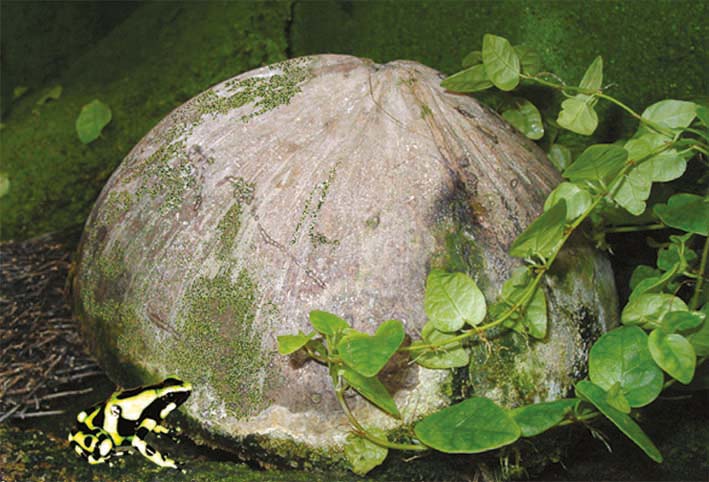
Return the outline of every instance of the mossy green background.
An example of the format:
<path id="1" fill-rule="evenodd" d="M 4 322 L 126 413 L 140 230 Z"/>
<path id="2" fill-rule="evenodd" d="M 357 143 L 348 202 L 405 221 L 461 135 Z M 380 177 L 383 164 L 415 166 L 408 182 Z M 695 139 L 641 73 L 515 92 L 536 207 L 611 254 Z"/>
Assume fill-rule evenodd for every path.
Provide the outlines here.
<path id="1" fill-rule="evenodd" d="M 668 0 L 582 2 L 530 0 L 468 1 L 293 1 L 265 2 L 93 2 L 84 3 L 2 2 L 2 129 L 0 133 L 0 169 L 10 177 L 10 192 L 0 200 L 0 239 L 20 239 L 81 224 L 107 178 L 137 141 L 171 110 L 213 84 L 253 68 L 292 56 L 326 52 L 355 54 L 382 62 L 400 58 L 413 59 L 448 73 L 455 72 L 466 52 L 479 48 L 484 32 L 506 36 L 514 43 L 525 43 L 539 50 L 548 69 L 575 83 L 596 55 L 603 55 L 609 92 L 638 110 L 661 98 L 691 98 L 707 94 L 708 41 L 707 2 Z M 79 142 L 73 125 L 81 107 L 96 97 L 113 108 L 113 120 L 98 140 L 85 147 Z M 619 111 L 607 108 L 597 139 L 612 139 L 632 128 L 630 123 L 621 123 Z M 45 90 L 58 83 L 65 89 L 61 98 L 39 107 L 34 104 Z M 12 90 L 19 85 L 31 88 L 22 98 L 12 101 Z"/>

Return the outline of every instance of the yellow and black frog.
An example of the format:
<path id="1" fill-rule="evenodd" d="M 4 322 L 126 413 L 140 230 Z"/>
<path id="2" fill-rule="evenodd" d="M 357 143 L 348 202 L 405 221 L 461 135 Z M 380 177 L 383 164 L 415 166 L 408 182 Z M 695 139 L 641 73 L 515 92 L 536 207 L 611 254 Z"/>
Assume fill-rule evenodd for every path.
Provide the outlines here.
<path id="1" fill-rule="evenodd" d="M 149 432 L 167 433 L 168 429 L 160 424 L 170 413 L 185 402 L 191 393 L 191 385 L 171 376 L 159 384 L 114 392 L 109 399 L 77 415 L 77 430 L 69 434 L 69 441 L 74 451 L 91 464 L 105 463 L 114 453 L 116 448 L 122 446 L 134 446 L 145 458 L 162 467 L 178 468 L 176 462 L 162 454 L 146 443 L 145 438 Z"/>

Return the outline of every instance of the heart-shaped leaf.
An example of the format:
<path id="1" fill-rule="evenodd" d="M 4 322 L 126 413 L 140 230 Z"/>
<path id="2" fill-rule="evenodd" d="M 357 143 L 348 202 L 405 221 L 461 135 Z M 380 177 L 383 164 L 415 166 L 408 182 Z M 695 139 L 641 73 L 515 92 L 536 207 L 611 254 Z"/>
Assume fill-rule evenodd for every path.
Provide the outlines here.
<path id="1" fill-rule="evenodd" d="M 672 129 L 688 127 L 696 116 L 697 105 L 692 102 L 667 99 L 658 102 L 646 108 L 642 115 L 643 118 L 655 123 Z M 647 129 L 643 124 L 641 130 Z"/>
<path id="2" fill-rule="evenodd" d="M 655 329 L 651 333 L 648 339 L 648 347 L 653 359 L 663 370 L 675 379 L 684 384 L 688 384 L 693 380 L 696 364 L 696 355 L 693 347 L 687 338 L 679 334 L 674 334 L 668 333 L 661 329 Z"/>
<path id="3" fill-rule="evenodd" d="M 87 144 L 97 139 L 100 135 L 103 129 L 112 119 L 112 114 L 110 108 L 105 104 L 98 100 L 95 100 L 83 106 L 77 119 L 75 127 L 79 138 L 82 143 Z"/>
<path id="4" fill-rule="evenodd" d="M 451 332 L 459 330 L 466 323 L 474 326 L 480 323 L 485 318 L 486 310 L 486 305 L 484 297 L 472 278 L 463 273 L 448 273 L 438 270 L 432 270 L 427 279 L 424 301 L 425 312 L 436 329 L 445 332 Z"/>
<path id="5" fill-rule="evenodd" d="M 309 316 L 312 326 L 320 333 L 327 336 L 333 336 L 338 332 L 350 327 L 349 324 L 341 318 L 331 313 L 319 310 L 315 310 L 310 312 Z"/>
<path id="6" fill-rule="evenodd" d="M 648 349 L 648 337 L 642 329 L 636 326 L 626 326 L 609 331 L 596 341 L 589 352 L 589 377 L 592 382 L 605 390 L 610 390 L 614 385 L 618 384 L 625 398 L 631 407 L 640 407 L 648 404 L 655 400 L 662 390 L 664 381 L 662 373 L 653 360 Z"/>
<path id="7" fill-rule="evenodd" d="M 559 114 L 556 122 L 562 127 L 578 134 L 590 136 L 593 133 L 598 125 L 598 116 L 591 104 L 591 100 L 589 96 L 583 94 L 579 94 L 574 97 L 564 100 L 561 105 L 562 109 Z"/>
<path id="8" fill-rule="evenodd" d="M 520 61 L 515 51 L 507 39 L 497 36 L 489 34 L 485 34 L 483 38 L 482 57 L 486 72 L 489 78 L 495 86 L 504 91 L 509 91 L 515 88 L 519 84 L 520 70 Z"/>
<path id="9" fill-rule="evenodd" d="M 462 402 L 443 409 L 426 417 L 416 424 L 415 431 L 417 438 L 423 443 L 439 451 L 449 453 L 478 453 L 507 445 L 517 440 L 521 434 L 520 428 L 511 417 L 507 411 L 498 406 L 490 399 L 479 397 L 473 397 Z"/>
<path id="10" fill-rule="evenodd" d="M 405 335 L 403 324 L 397 320 L 389 320 L 381 324 L 373 336 L 358 332 L 351 333 L 342 338 L 337 347 L 342 360 L 353 369 L 366 377 L 376 376 L 403 342 Z"/>

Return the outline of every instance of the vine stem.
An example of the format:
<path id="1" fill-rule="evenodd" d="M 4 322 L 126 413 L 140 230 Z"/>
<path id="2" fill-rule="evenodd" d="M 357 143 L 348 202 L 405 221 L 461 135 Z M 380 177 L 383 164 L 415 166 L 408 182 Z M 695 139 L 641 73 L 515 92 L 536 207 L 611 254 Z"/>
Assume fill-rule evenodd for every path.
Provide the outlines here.
<path id="1" fill-rule="evenodd" d="M 697 309 L 701 292 L 703 285 L 705 276 L 705 272 L 707 264 L 707 259 L 709 256 L 709 237 L 706 237 L 703 249 L 699 267 L 698 276 L 693 295 L 690 302 L 689 306 L 691 310 Z"/>
<path id="2" fill-rule="evenodd" d="M 357 434 L 380 446 L 399 450 L 418 451 L 425 451 L 430 449 L 422 445 L 414 444 L 407 444 L 397 443 L 375 436 L 366 430 L 353 415 L 344 397 L 344 390 L 341 378 L 338 382 L 338 386 L 335 391 L 337 399 L 346 415 L 350 424 L 355 430 Z"/>
<path id="3" fill-rule="evenodd" d="M 616 226 L 608 228 L 604 230 L 607 233 L 615 233 L 638 232 L 643 231 L 660 230 L 668 228 L 664 223 L 655 223 L 655 224 L 630 226 Z"/>

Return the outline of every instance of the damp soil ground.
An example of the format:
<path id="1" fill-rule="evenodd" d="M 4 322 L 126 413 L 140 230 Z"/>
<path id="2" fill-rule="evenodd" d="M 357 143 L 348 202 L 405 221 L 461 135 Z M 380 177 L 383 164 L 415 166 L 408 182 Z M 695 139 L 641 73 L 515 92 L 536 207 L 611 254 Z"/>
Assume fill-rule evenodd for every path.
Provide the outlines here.
<path id="1" fill-rule="evenodd" d="M 78 240 L 77 231 L 20 242 L 1 243 L 0 349 L 2 353 L 0 369 L 0 481 L 46 480 L 87 481 L 164 481 L 167 472 L 130 453 L 116 459 L 113 465 L 90 466 L 69 451 L 66 435 L 72 427 L 75 412 L 107 397 L 115 387 L 84 351 L 65 296 L 65 280 L 70 268 L 70 260 Z M 675 391 L 639 413 L 639 422 L 658 446 L 665 458 L 664 464 L 655 464 L 610 425 L 598 424 L 594 428 L 605 437 L 605 444 L 581 426 L 551 434 L 565 449 L 559 459 L 534 475 L 508 464 L 506 475 L 516 479 L 543 480 L 621 480 L 634 481 L 665 480 L 709 480 L 709 413 L 706 409 L 709 393 Z M 169 480 L 300 481 L 363 480 L 351 474 L 297 471 L 279 467 L 264 468 L 248 465 L 231 454 L 196 445 L 183 435 L 168 435 L 151 442 L 184 465 L 184 472 L 169 472 Z M 400 459 L 397 465 L 385 465 L 370 472 L 368 480 L 429 480 L 423 473 L 417 476 L 402 468 Z M 438 480 L 480 480 L 489 479 L 489 474 L 471 474 L 460 478 Z"/>

